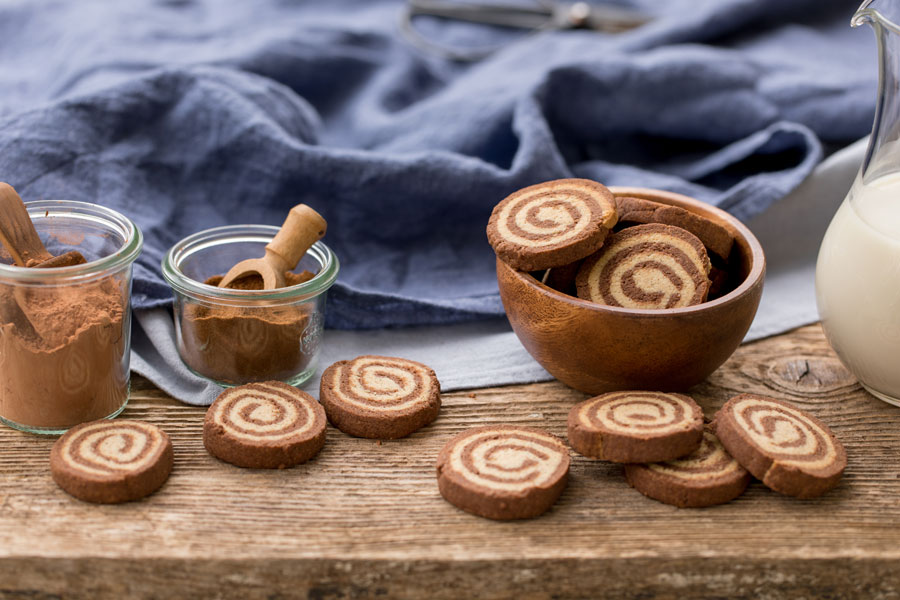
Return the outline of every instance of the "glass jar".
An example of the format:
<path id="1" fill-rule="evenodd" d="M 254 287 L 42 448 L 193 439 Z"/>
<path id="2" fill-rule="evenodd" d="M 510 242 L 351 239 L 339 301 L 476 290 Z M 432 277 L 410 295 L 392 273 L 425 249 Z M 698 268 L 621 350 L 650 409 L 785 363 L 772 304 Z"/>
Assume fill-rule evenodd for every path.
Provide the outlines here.
<path id="1" fill-rule="evenodd" d="M 130 295 L 133 263 L 142 250 L 142 233 L 132 221 L 111 209 L 89 203 L 58 200 L 26 202 L 27 210 L 40 237 L 51 254 L 59 255 L 72 250 L 81 251 L 88 263 L 56 268 L 24 268 L 13 265 L 11 257 L 4 251 L 0 261 L 0 421 L 17 429 L 36 433 L 59 434 L 80 423 L 103 418 L 113 418 L 123 410 L 128 400 L 131 321 Z"/>
<path id="2" fill-rule="evenodd" d="M 178 351 L 183 363 L 194 373 L 225 387 L 270 380 L 279 380 L 292 385 L 301 385 L 315 372 L 321 342 L 327 291 L 335 281 L 339 270 L 339 260 L 325 244 L 316 241 L 297 266 L 293 273 L 309 272 L 313 278 L 298 284 L 273 290 L 253 290 L 216 287 L 210 279 L 223 274 L 240 261 L 264 255 L 266 246 L 279 231 L 278 227 L 262 225 L 236 225 L 205 230 L 183 239 L 170 249 L 162 262 L 162 273 L 174 291 L 174 318 Z"/>

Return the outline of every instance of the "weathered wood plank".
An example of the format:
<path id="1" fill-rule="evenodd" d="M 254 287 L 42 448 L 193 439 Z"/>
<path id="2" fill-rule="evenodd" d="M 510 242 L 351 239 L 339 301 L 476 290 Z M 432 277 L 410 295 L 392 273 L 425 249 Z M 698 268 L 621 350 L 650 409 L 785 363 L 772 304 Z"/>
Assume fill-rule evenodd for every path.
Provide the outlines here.
<path id="1" fill-rule="evenodd" d="M 750 598 L 900 597 L 900 411 L 867 395 L 833 356 L 817 325 L 739 348 L 733 358 L 692 392 L 709 417 L 734 393 L 749 391 L 785 398 L 806 408 L 831 425 L 848 449 L 849 467 L 840 487 L 820 499 L 801 501 L 780 496 L 757 483 L 732 504 L 706 509 L 677 509 L 649 500 L 627 486 L 618 466 L 574 456 L 570 485 L 556 506 L 544 517 L 525 522 L 497 523 L 464 514 L 440 499 L 432 467 L 438 451 L 451 435 L 475 424 L 517 423 L 543 427 L 564 437 L 567 410 L 586 396 L 553 382 L 446 394 L 441 415 L 434 424 L 404 440 L 379 442 L 352 438 L 330 428 L 324 451 L 309 464 L 278 472 L 242 470 L 207 456 L 200 437 L 203 410 L 173 401 L 142 379 L 135 380 L 126 417 L 154 421 L 171 435 L 176 452 L 175 472 L 161 491 L 144 501 L 111 507 L 89 505 L 70 498 L 52 483 L 47 464 L 52 441 L 0 428 L 0 597 L 71 598 L 168 597 L 272 598 L 467 597 L 631 597 L 633 592 L 659 598 L 741 597 Z"/>
<path id="2" fill-rule="evenodd" d="M 123 573 L 123 561 L 110 559 L 71 559 L 36 564 L 33 560 L 14 559 L 0 562 L 0 598 L 91 600 L 99 598 L 163 598 L 169 600 L 212 598 L 224 600 L 309 598 L 313 600 L 409 598 L 462 599 L 477 598 L 485 600 L 509 598 L 528 600 L 576 598 L 679 600 L 699 598 L 738 600 L 767 600 L 785 597 L 794 600 L 880 599 L 897 597 L 896 561 L 881 559 L 857 560 L 835 559 L 785 559 L 765 561 L 715 557 L 676 559 L 637 558 L 592 560 L 564 559 L 469 560 L 465 561 L 431 560 L 401 561 L 379 560 L 284 559 L 231 561 L 210 559 L 181 560 L 151 559 L 128 563 Z M 9 589 L 10 578 L 21 585 Z"/>

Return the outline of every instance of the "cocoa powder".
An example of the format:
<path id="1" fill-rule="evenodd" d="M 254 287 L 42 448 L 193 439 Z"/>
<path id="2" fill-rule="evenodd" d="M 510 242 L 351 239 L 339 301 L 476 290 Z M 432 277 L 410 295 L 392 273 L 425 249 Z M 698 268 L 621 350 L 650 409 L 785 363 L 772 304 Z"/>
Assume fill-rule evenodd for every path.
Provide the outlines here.
<path id="1" fill-rule="evenodd" d="M 181 314 L 179 343 L 182 357 L 190 368 L 201 375 L 226 384 L 239 384 L 271 380 L 286 380 L 304 370 L 312 358 L 303 351 L 301 339 L 308 325 L 313 304 L 299 304 L 275 306 L 236 306 L 186 301 Z M 262 279 L 256 276 L 238 279 L 231 287 L 237 289 L 262 289 Z M 312 278 L 315 274 L 305 271 L 300 274 L 285 272 L 286 286 L 296 285 Z M 223 276 L 212 276 L 203 283 L 216 286 Z"/>
<path id="2" fill-rule="evenodd" d="M 65 429 L 79 423 L 109 416 L 121 407 L 127 398 L 128 388 L 125 323 L 127 283 L 122 277 L 110 276 L 100 280 L 74 285 L 37 285 L 28 287 L 0 284 L 0 416 L 21 425 L 43 428 Z"/>

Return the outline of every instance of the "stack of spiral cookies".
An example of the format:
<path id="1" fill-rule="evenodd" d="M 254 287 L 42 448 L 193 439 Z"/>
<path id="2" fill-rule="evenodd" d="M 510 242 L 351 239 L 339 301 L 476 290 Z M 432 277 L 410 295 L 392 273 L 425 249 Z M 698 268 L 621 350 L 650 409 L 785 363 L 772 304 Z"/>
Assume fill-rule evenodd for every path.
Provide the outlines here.
<path id="1" fill-rule="evenodd" d="M 711 424 L 706 422 L 701 407 L 688 395 L 647 391 L 619 391 L 592 397 L 572 407 L 567 424 L 569 447 L 585 457 L 623 464 L 627 483 L 648 497 L 678 507 L 706 507 L 726 503 L 741 495 L 754 477 L 773 490 L 789 496 L 813 499 L 837 486 L 848 461 L 844 449 L 829 428 L 813 416 L 783 401 L 745 393 L 729 400 L 716 414 Z M 563 493 L 569 479 L 570 455 L 565 442 L 543 429 L 511 425 L 493 425 L 470 428 L 451 438 L 442 449 L 436 462 L 439 492 L 448 502 L 467 512 L 490 519 L 507 520 L 537 517 L 550 509 Z"/>
<path id="2" fill-rule="evenodd" d="M 663 309 L 693 306 L 727 293 L 731 286 L 728 263 L 735 237 L 726 227 L 685 209 L 639 198 L 616 197 L 603 184 L 583 179 L 561 179 L 530 186 L 511 194 L 494 208 L 487 227 L 488 238 L 498 257 L 515 269 L 532 273 L 544 283 L 558 291 L 603 305 L 641 309 Z"/>
<path id="3" fill-rule="evenodd" d="M 717 413 L 711 424 L 704 424 L 703 412 L 693 399 L 685 395 L 640 391 L 624 391 L 605 394 L 587 400 L 573 407 L 568 417 L 568 438 L 573 449 L 585 456 L 624 464 L 625 477 L 630 484 L 648 497 L 680 507 L 704 507 L 728 502 L 743 493 L 754 476 L 774 491 L 800 498 L 811 498 L 821 495 L 837 485 L 847 464 L 846 454 L 841 444 L 827 426 L 813 416 L 786 402 L 752 394 L 742 394 L 729 400 Z"/>

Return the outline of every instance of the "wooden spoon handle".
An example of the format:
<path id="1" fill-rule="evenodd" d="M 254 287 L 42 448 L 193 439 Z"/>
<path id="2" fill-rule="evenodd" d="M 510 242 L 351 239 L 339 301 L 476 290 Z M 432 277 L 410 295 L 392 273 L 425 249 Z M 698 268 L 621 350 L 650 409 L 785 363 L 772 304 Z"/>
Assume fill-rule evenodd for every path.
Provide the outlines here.
<path id="1" fill-rule="evenodd" d="M 280 230 L 266 248 L 267 253 L 275 253 L 284 263 L 284 270 L 291 270 L 295 268 L 299 261 L 311 246 L 325 234 L 327 226 L 325 219 L 317 212 L 305 204 L 299 204 L 291 209 Z"/>
<path id="2" fill-rule="evenodd" d="M 24 266 L 31 261 L 41 262 L 52 258 L 51 254 L 47 251 L 40 239 L 28 214 L 25 205 L 13 187 L 0 181 L 0 240 L 12 256 L 17 265 Z"/>

